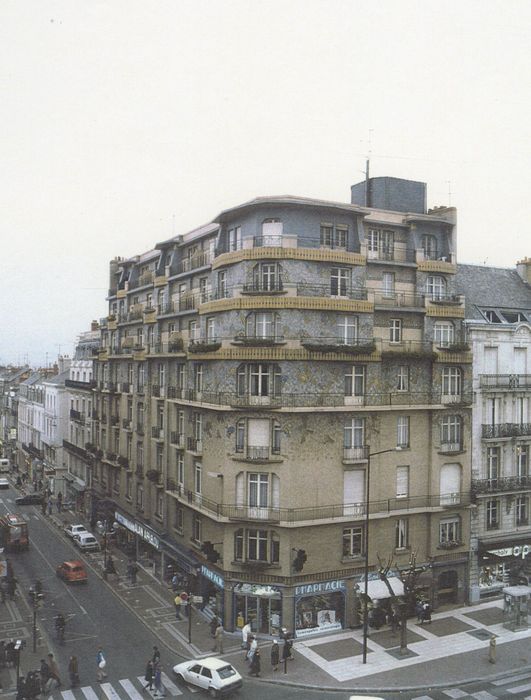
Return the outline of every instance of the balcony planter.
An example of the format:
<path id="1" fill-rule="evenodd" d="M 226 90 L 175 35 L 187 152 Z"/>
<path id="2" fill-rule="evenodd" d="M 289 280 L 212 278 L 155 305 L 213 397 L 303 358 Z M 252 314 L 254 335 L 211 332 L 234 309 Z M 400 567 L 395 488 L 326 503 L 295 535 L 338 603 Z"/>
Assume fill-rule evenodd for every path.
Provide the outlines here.
<path id="1" fill-rule="evenodd" d="M 457 548 L 464 545 L 463 544 L 463 543 L 459 541 L 449 541 L 445 542 L 442 542 L 438 544 L 437 549 L 449 550 Z"/>
<path id="2" fill-rule="evenodd" d="M 470 347 L 468 343 L 462 342 L 458 343 L 454 343 L 440 350 L 451 353 L 466 352 L 470 351 Z"/>
<path id="3" fill-rule="evenodd" d="M 188 351 L 192 353 L 216 352 L 221 346 L 221 342 L 209 342 L 197 341 L 193 341 L 189 344 Z"/>
<path id="4" fill-rule="evenodd" d="M 129 466 L 129 462 L 127 458 L 123 456 L 119 456 L 117 460 L 118 464 L 123 467 L 127 468 Z"/>
<path id="5" fill-rule="evenodd" d="M 94 453 L 97 451 L 95 445 L 92 443 L 89 442 L 85 443 L 85 448 L 87 452 Z"/>
<path id="6" fill-rule="evenodd" d="M 374 342 L 362 344 L 324 344 L 310 340 L 302 340 L 301 343 L 308 351 L 312 352 L 333 353 L 337 353 L 355 355 L 359 355 L 372 354 L 376 349 L 376 345 Z"/>
<path id="7" fill-rule="evenodd" d="M 416 360 L 422 360 L 435 361 L 437 355 L 435 352 L 426 350 L 427 351 L 417 350 L 414 351 L 400 350 L 394 351 L 382 351 L 382 359 L 393 359 Z"/>
<path id="8" fill-rule="evenodd" d="M 147 479 L 153 483 L 159 483 L 160 473 L 157 469 L 152 469 L 147 471 L 145 475 Z"/>
<path id="9" fill-rule="evenodd" d="M 103 451 L 100 449 L 96 449 L 94 453 L 94 454 L 97 459 L 101 459 L 103 456 Z"/>
<path id="10" fill-rule="evenodd" d="M 170 339 L 169 344 L 169 348 L 170 352 L 182 352 L 184 348 L 183 339 L 181 338 L 173 338 L 175 339 Z"/>
<path id="11" fill-rule="evenodd" d="M 264 337 L 246 336 L 242 334 L 234 337 L 233 343 L 241 345 L 248 347 L 257 347 L 272 346 L 284 342 L 284 337 L 278 335 L 276 336 Z"/>

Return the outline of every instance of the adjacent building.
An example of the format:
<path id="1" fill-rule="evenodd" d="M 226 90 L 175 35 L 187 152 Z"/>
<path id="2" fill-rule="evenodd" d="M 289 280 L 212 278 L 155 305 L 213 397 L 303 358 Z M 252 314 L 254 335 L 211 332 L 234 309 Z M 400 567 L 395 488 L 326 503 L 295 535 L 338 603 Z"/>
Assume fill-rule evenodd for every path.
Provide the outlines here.
<path id="1" fill-rule="evenodd" d="M 466 299 L 466 322 L 469 342 L 473 353 L 473 386 L 475 394 L 472 429 L 472 484 L 470 594 L 471 603 L 485 596 L 498 594 L 505 585 L 528 582 L 531 571 L 531 523 L 529 514 L 531 490 L 529 464 L 531 445 L 531 277 L 531 259 L 525 259 L 514 269 L 465 265 L 458 265 L 457 289 Z"/>
<path id="2" fill-rule="evenodd" d="M 289 196 L 258 198 L 222 212 L 210 224 L 161 242 L 145 254 L 110 261 L 109 314 L 101 323 L 101 348 L 95 363 L 92 442 L 85 446 L 92 460 L 92 510 L 105 509 L 122 527 L 141 561 L 162 578 L 171 566 L 188 577 L 188 586 L 205 595 L 231 630 L 247 617 L 258 632 L 276 634 L 282 625 L 301 635 L 357 624 L 368 520 L 369 568 L 375 573 L 379 559 L 391 560 L 395 569 L 407 568 L 413 554 L 426 592 L 436 605 L 446 601 L 461 602 L 467 598 L 469 581 L 471 358 L 464 331 L 465 299 L 456 285 L 456 212 L 452 207 L 427 210 L 425 184 L 385 177 L 353 185 L 349 204 Z M 386 595 L 386 588 L 372 574 L 368 592 L 374 600 Z"/>

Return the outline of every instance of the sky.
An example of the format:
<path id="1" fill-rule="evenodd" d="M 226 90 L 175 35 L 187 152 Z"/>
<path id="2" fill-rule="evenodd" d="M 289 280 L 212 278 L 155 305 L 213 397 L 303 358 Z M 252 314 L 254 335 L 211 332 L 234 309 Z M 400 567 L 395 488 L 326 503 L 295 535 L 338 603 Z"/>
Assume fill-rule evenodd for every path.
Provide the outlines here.
<path id="1" fill-rule="evenodd" d="M 1 0 L 0 5 L 0 319 L 0 364 L 28 362 L 34 366 L 50 365 L 59 353 L 72 354 L 78 335 L 107 312 L 108 262 L 115 256 L 127 257 L 152 249 L 156 243 L 212 220 L 220 211 L 257 196 L 289 194 L 349 202 L 350 185 L 363 179 L 366 156 L 370 154 L 371 175 L 403 177 L 428 183 L 428 206 L 450 204 L 458 208 L 458 261 L 510 267 L 531 252 L 528 215 L 531 180 L 530 164 L 531 2 L 526 1 L 338 0 Z"/>

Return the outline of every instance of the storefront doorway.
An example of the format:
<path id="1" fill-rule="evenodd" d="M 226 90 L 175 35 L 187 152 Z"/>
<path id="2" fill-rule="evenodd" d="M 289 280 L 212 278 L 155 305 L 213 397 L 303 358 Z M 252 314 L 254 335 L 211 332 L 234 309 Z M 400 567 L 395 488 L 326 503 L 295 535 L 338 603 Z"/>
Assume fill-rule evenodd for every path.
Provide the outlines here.
<path id="1" fill-rule="evenodd" d="M 253 632 L 275 636 L 280 633 L 281 623 L 281 594 L 279 589 L 271 586 L 266 587 L 247 584 L 241 584 L 234 587 L 234 603 L 235 625 L 238 626 L 238 619 L 249 622 Z"/>

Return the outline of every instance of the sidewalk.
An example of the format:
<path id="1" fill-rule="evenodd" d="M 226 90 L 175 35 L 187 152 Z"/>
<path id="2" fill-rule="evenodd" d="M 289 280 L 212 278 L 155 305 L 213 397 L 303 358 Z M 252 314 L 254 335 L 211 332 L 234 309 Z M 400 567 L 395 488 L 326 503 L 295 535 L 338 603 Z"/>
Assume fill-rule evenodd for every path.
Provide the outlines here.
<path id="1" fill-rule="evenodd" d="M 294 642 L 294 661 L 289 661 L 285 675 L 283 666 L 273 673 L 270 663 L 271 639 L 259 639 L 262 665 L 261 681 L 329 689 L 381 691 L 411 690 L 444 687 L 464 681 L 493 679 L 515 671 L 531 670 L 531 630 L 514 633 L 502 627 L 502 600 L 494 600 L 472 607 L 465 607 L 432 614 L 432 624 L 421 625 L 412 620 L 408 621 L 408 655 L 399 655 L 399 633 L 393 635 L 389 629 L 369 632 L 367 664 L 362 664 L 362 631 L 356 628 Z M 112 555 L 121 578 L 116 582 L 110 576 L 107 583 L 128 608 L 159 638 L 161 644 L 169 651 L 172 664 L 186 658 L 212 654 L 212 644 L 208 616 L 193 608 L 190 630 L 192 643 L 188 643 L 189 619 L 176 620 L 173 602 L 174 593 L 141 567 L 138 572 L 136 585 L 129 584 L 125 575 L 128 558 L 122 551 L 112 546 Z M 24 653 L 24 669 L 37 668 L 42 654 L 38 647 L 35 656 L 31 650 L 31 613 L 26 601 L 18 594 L 16 601 L 0 607 L 0 625 L 4 631 L 4 639 L 23 636 L 28 640 Z M 248 666 L 241 648 L 240 632 L 224 634 L 224 657 L 232 663 L 244 677 L 248 677 Z M 77 514 L 65 512 L 47 517 L 61 530 L 69 522 L 83 522 Z M 489 638 L 493 633 L 497 639 L 497 664 L 488 663 Z M 87 555 L 94 570 L 103 576 L 103 553 Z"/>

